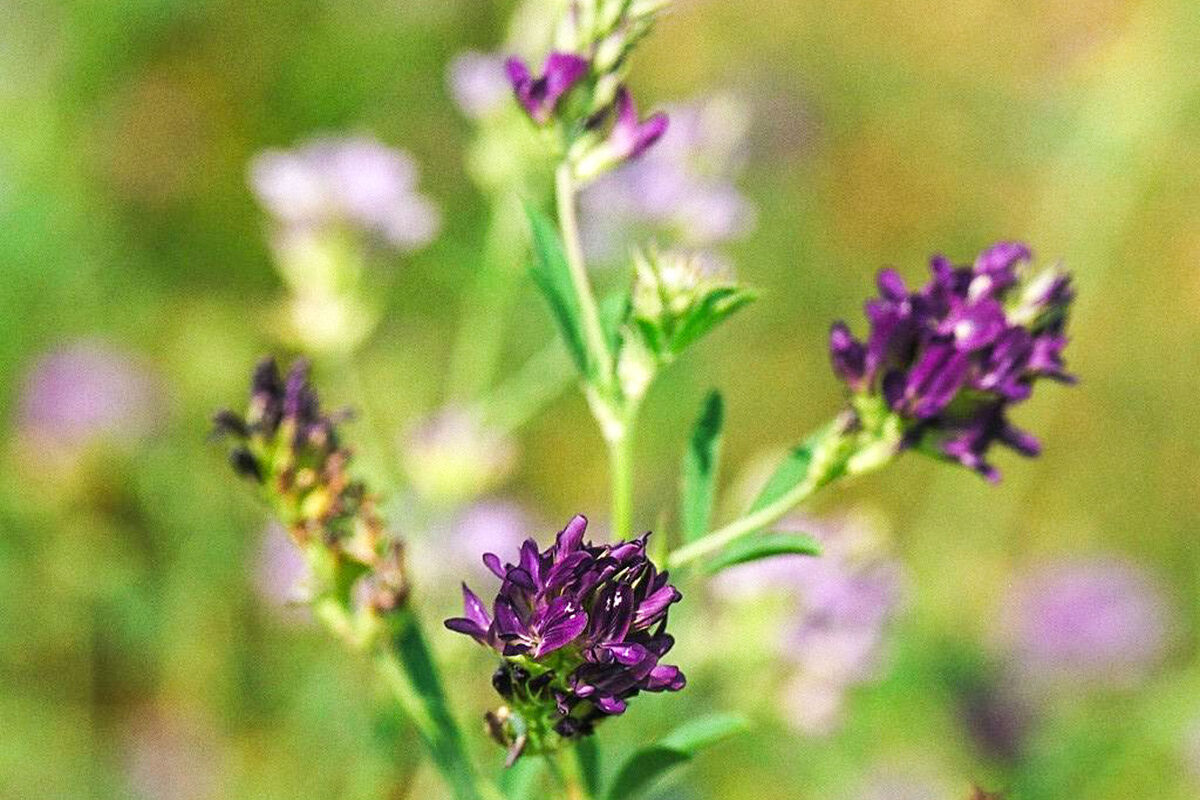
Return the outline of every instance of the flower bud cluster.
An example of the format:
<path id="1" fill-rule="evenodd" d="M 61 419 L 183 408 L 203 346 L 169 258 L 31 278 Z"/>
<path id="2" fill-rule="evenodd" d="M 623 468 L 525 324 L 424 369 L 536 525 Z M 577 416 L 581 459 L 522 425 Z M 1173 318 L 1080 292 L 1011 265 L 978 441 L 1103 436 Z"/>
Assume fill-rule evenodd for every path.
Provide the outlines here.
<path id="1" fill-rule="evenodd" d="M 957 266 L 941 255 L 931 260 L 932 279 L 919 290 L 909 291 L 895 270 L 882 270 L 878 277 L 879 297 L 865 305 L 871 329 L 866 343 L 857 340 L 843 322 L 835 323 L 830 334 L 833 370 L 854 394 L 854 404 L 863 425 L 887 424 L 902 430 L 901 447 L 919 447 L 972 469 L 995 482 L 1000 473 L 985 459 L 991 444 L 999 442 L 1029 457 L 1040 451 L 1038 440 L 1009 423 L 1007 410 L 1030 397 L 1035 383 L 1043 378 L 1071 384 L 1075 379 L 1066 372 L 1062 354 L 1068 340 L 1064 328 L 1073 295 L 1069 276 L 1054 267 L 1037 274 L 1029 274 L 1030 250 L 1022 243 L 999 243 L 982 252 L 972 265 Z"/>
<path id="2" fill-rule="evenodd" d="M 642 121 L 624 81 L 628 54 L 650 29 L 657 14 L 667 6 L 668 2 L 631 2 L 627 0 L 572 0 L 560 22 L 556 50 L 550 53 L 537 76 L 526 62 L 514 57 L 507 61 L 507 73 L 518 101 L 535 125 L 559 132 L 574 179 L 584 184 L 628 161 L 636 159 L 661 138 L 668 126 L 667 115 L 658 113 Z"/>
<path id="3" fill-rule="evenodd" d="M 678 691 L 686 682 L 679 668 L 660 662 L 675 642 L 665 631 L 669 606 L 682 598 L 664 572 L 659 572 L 646 556 L 646 536 L 602 547 L 583 541 L 587 520 L 577 515 L 558 535 L 554 544 L 542 552 L 532 538 L 522 545 L 517 564 L 503 564 L 497 554 L 485 553 L 483 562 L 503 582 L 489 612 L 482 600 L 464 585 L 464 616 L 447 620 L 445 626 L 496 650 L 503 659 L 492 683 L 506 704 L 487 716 L 489 730 L 497 741 L 509 748 L 511 761 L 525 753 L 551 752 L 566 740 L 590 734 L 599 720 L 625 712 L 628 700 L 643 691 Z"/>
<path id="4" fill-rule="evenodd" d="M 350 478 L 347 468 L 351 453 L 340 444 L 337 425 L 343 415 L 329 415 L 321 409 L 316 391 L 310 383 L 308 363 L 297 360 L 284 379 L 273 357 L 259 362 L 252 379 L 249 409 L 243 416 L 226 409 L 214 415 L 215 433 L 234 439 L 229 459 L 235 471 L 258 485 L 263 496 L 307 558 L 322 586 L 313 587 L 316 594 L 332 593 L 348 603 L 351 589 L 365 576 L 370 610 L 385 612 L 401 607 L 408 592 L 400 543 L 387 535 L 372 498 L 362 482 Z"/>

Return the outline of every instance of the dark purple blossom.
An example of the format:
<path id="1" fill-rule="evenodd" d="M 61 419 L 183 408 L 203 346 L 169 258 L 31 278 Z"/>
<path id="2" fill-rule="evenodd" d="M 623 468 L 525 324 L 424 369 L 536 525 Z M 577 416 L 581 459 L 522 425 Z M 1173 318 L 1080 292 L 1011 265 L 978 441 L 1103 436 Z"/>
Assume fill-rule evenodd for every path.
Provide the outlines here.
<path id="1" fill-rule="evenodd" d="M 587 520 L 577 515 L 558 535 L 554 544 L 542 552 L 532 538 L 523 543 L 516 563 L 503 564 L 495 553 L 484 554 L 483 561 L 502 582 L 490 612 L 482 600 L 464 584 L 464 616 L 445 620 L 446 628 L 465 634 L 498 651 L 506 660 L 494 680 L 497 689 L 509 702 L 497 719 L 502 721 L 520 713 L 529 738 L 518 743 L 498 734 L 505 745 L 546 748 L 549 731 L 564 738 L 589 733 L 597 720 L 624 712 L 628 700 L 642 691 L 674 691 L 683 688 L 686 679 L 677 667 L 660 662 L 675 642 L 665 631 L 669 606 L 680 599 L 680 593 L 668 581 L 668 573 L 658 571 L 646 556 L 646 536 L 602 547 L 583 541 Z"/>
<path id="2" fill-rule="evenodd" d="M 534 77 L 527 65 L 520 58 L 510 57 L 506 63 L 507 73 L 519 103 L 533 121 L 540 125 L 545 125 L 550 121 L 562 97 L 579 81 L 586 75 L 588 68 L 587 60 L 577 55 L 553 51 L 545 60 L 541 77 Z"/>
<path id="3" fill-rule="evenodd" d="M 609 139 L 617 157 L 622 160 L 631 160 L 636 159 L 661 138 L 668 128 L 669 120 L 665 113 L 657 113 L 642 121 L 639 116 L 631 95 L 625 87 L 621 87 L 617 93 L 615 102 L 616 118 Z"/>
<path id="4" fill-rule="evenodd" d="M 830 350 L 834 372 L 858 396 L 880 396 L 888 409 L 906 422 L 905 446 L 928 444 L 941 456 L 961 463 L 994 481 L 1000 474 L 985 458 L 992 443 L 1000 443 L 1030 457 L 1041 450 L 1037 439 L 1011 425 L 1006 413 L 1010 407 L 1029 398 L 1036 380 L 1046 378 L 1065 383 L 1075 382 L 1063 364 L 1066 313 L 1073 296 L 1069 276 L 1053 269 L 1026 281 L 1025 271 L 1032 254 L 1024 244 L 1003 241 L 982 252 L 972 266 L 956 266 L 940 255 L 931 260 L 932 279 L 920 289 L 911 292 L 895 270 L 883 269 L 877 277 L 879 297 L 865 304 L 871 331 L 865 343 L 855 338 L 843 322 L 836 323 L 831 330 Z"/>

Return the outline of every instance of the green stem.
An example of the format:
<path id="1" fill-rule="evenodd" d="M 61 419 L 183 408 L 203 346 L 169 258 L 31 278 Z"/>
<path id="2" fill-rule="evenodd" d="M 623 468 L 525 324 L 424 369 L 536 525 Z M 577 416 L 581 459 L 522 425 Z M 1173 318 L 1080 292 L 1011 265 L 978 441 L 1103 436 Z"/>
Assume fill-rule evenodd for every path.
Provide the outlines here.
<path id="1" fill-rule="evenodd" d="M 588 349 L 595 360 L 602 388 L 610 389 L 615 378 L 613 359 L 603 330 L 597 302 L 588 276 L 580 238 L 576 210 L 575 188 L 569 165 L 564 163 L 556 170 L 556 195 L 558 219 L 572 284 L 579 304 Z"/>
<path id="2" fill-rule="evenodd" d="M 629 415 L 616 436 L 607 440 L 609 453 L 612 499 L 612 527 L 614 540 L 626 540 L 632 535 L 633 511 L 633 415 Z"/>
<path id="3" fill-rule="evenodd" d="M 582 770 L 577 757 L 576 749 L 572 747 L 549 755 L 548 759 L 552 773 L 565 791 L 566 800 L 592 800 L 586 782 L 583 778 Z"/>

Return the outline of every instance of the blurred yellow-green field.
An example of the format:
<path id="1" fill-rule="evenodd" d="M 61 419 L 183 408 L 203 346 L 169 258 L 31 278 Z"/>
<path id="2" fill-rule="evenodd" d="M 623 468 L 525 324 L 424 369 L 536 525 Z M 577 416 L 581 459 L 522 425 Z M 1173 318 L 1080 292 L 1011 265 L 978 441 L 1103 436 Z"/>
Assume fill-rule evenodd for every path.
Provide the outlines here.
<path id="1" fill-rule="evenodd" d="M 540 53 L 536 21 L 509 26 L 516 3 L 496 0 L 8 0 L 0 6 L 0 404 L 5 434 L 0 485 L 0 797 L 189 800 L 224 798 L 440 799 L 444 790 L 366 662 L 347 654 L 287 598 L 300 566 L 208 435 L 213 410 L 244 403 L 248 375 L 260 355 L 310 355 L 325 398 L 358 411 L 345 430 L 392 526 L 409 540 L 415 604 L 446 667 L 451 697 L 478 762 L 499 771 L 504 754 L 482 734 L 481 715 L 493 702 L 488 654 L 439 625 L 458 610 L 458 580 L 488 584 L 477 554 L 499 538 L 547 540 L 577 511 L 607 529 L 609 482 L 604 444 L 584 400 L 543 351 L 556 332 L 519 249 L 502 246 L 517 199 L 489 196 L 530 143 L 503 112 L 476 113 L 454 66 L 464 51 Z M 1018 800 L 1183 800 L 1200 796 L 1200 113 L 1200 10 L 1192 0 L 822 2 L 680 0 L 635 54 L 630 82 L 642 106 L 718 128 L 685 200 L 713 199 L 651 231 L 715 251 L 760 298 L 664 373 L 647 398 L 636 440 L 635 527 L 671 525 L 682 449 L 706 392 L 719 386 L 727 403 L 722 515 L 739 506 L 776 456 L 837 412 L 843 392 L 829 368 L 828 325 L 844 318 L 858 331 L 877 268 L 893 264 L 914 284 L 935 252 L 966 262 L 993 240 L 1019 239 L 1073 271 L 1077 292 L 1067 359 L 1080 385 L 1042 389 L 1016 416 L 1044 442 L 1039 459 L 999 455 L 1000 485 L 918 456 L 822 496 L 798 523 L 851 533 L 841 559 L 884 581 L 862 628 L 785 636 L 832 566 L 690 581 L 672 622 L 687 690 L 643 698 L 597 734 L 610 773 L 621 755 L 701 712 L 745 712 L 753 728 L 674 773 L 652 795 L 680 800 L 964 800 L 974 782 Z M 276 268 L 285 250 L 252 164 L 320 137 L 375 141 L 403 151 L 423 212 L 362 267 L 363 308 L 286 307 L 304 277 Z M 582 205 L 603 288 L 619 283 L 629 221 L 603 215 L 647 198 L 598 192 Z M 456 427 L 455 410 L 484 396 L 507 426 L 495 443 Z M 341 313 L 365 328 L 350 354 L 305 347 Z"/>

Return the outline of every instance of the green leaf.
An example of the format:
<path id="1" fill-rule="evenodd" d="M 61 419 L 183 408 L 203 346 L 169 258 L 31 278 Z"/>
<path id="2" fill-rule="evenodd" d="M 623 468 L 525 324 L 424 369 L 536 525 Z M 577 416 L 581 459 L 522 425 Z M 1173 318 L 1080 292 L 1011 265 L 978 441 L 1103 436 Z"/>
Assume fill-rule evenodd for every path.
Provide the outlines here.
<path id="1" fill-rule="evenodd" d="M 828 430 L 824 429 L 811 435 L 804 443 L 794 447 L 772 475 L 763 489 L 752 504 L 748 513 L 752 513 L 759 510 L 775 501 L 797 486 L 807 477 L 811 463 L 813 450 L 826 435 Z"/>
<path id="2" fill-rule="evenodd" d="M 582 737 L 575 746 L 576 750 L 575 755 L 578 762 L 588 797 L 594 797 L 598 795 L 600 787 L 600 755 L 595 736 Z"/>
<path id="3" fill-rule="evenodd" d="M 747 729 L 747 723 L 740 717 L 727 714 L 715 714 L 695 720 L 677 728 L 657 743 L 637 751 L 625 761 L 605 797 L 609 800 L 631 800 L 650 788 L 652 784 L 666 772 L 677 765 L 688 762 L 699 750 L 711 746 Z"/>
<path id="4" fill-rule="evenodd" d="M 679 328 L 671 335 L 671 350 L 677 355 L 729 317 L 755 299 L 757 295 L 751 290 L 738 286 L 721 286 L 711 290 L 692 308 L 680 322 Z"/>
<path id="5" fill-rule="evenodd" d="M 553 223 L 543 214 L 531 205 L 526 204 L 526 212 L 531 226 L 534 255 L 534 261 L 531 271 L 532 278 L 546 299 L 563 338 L 575 364 L 583 377 L 594 377 L 595 365 L 589 356 L 582 316 L 572 283 L 570 271 L 559 235 Z"/>
<path id="6" fill-rule="evenodd" d="M 820 543 L 809 534 L 785 532 L 772 534 L 740 540 L 732 544 L 710 561 L 704 570 L 709 576 L 730 567 L 775 556 L 793 554 L 817 556 L 821 553 Z"/>
<path id="7" fill-rule="evenodd" d="M 722 398 L 719 392 L 713 390 L 706 399 L 701 414 L 696 422 L 684 456 L 682 470 L 681 525 L 685 542 L 694 541 L 708 532 L 711 521 L 722 440 L 724 410 Z"/>

